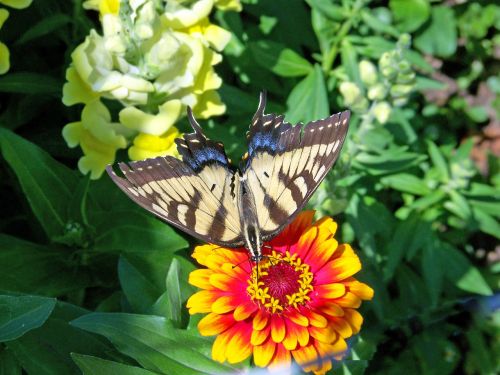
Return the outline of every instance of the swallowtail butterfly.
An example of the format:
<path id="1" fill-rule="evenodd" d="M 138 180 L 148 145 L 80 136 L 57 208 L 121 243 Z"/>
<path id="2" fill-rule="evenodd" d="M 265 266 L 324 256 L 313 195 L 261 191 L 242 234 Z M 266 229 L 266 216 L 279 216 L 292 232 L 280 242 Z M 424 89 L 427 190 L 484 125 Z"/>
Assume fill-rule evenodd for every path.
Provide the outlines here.
<path id="1" fill-rule="evenodd" d="M 118 176 L 109 165 L 107 172 L 120 189 L 139 205 L 176 227 L 203 241 L 231 248 L 245 247 L 249 251 L 251 261 L 258 262 L 262 260 L 262 245 L 277 235 L 299 213 L 337 159 L 347 133 L 350 111 L 345 111 L 320 120 L 293 126 L 284 120 L 284 116 L 264 113 L 267 95 L 262 91 L 259 104 L 247 134 L 248 151 L 239 168 L 233 168 L 228 160 L 222 143 L 208 140 L 188 107 L 187 115 L 194 132 L 175 140 L 182 160 L 169 156 L 119 164 L 123 177 Z"/>

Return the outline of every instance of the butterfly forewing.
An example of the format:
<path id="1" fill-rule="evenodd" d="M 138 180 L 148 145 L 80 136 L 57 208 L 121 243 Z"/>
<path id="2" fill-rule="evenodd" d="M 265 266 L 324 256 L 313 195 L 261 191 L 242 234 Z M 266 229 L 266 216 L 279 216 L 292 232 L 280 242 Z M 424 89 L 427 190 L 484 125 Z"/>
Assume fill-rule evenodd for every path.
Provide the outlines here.
<path id="1" fill-rule="evenodd" d="M 206 139 L 200 132 L 185 135 L 184 139 L 177 140 L 179 152 L 183 155 L 183 161 L 169 156 L 135 162 L 119 164 L 124 177 L 119 177 L 109 166 L 107 170 L 115 183 L 133 200 L 144 208 L 189 234 L 204 241 L 226 246 L 237 247 L 243 244 L 236 196 L 239 194 L 240 181 L 231 169 L 222 145 Z"/>
<path id="2" fill-rule="evenodd" d="M 308 123 L 302 129 L 300 125 L 293 126 L 284 122 L 281 116 L 261 114 L 260 120 L 254 118 L 250 132 L 249 147 L 249 156 L 244 173 L 255 196 L 260 228 L 264 239 L 268 240 L 281 231 L 303 207 L 335 162 L 337 158 L 346 135 L 350 112 L 346 111 L 329 117 L 325 119 Z"/>

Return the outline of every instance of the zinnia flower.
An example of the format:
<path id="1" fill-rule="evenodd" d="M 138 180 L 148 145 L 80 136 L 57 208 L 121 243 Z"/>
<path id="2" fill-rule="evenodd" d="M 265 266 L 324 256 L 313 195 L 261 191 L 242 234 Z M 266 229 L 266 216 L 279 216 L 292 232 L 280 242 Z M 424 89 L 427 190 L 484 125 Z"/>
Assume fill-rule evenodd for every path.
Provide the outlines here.
<path id="1" fill-rule="evenodd" d="M 208 313 L 198 324 L 199 331 L 203 336 L 217 335 L 212 350 L 212 359 L 222 362 L 236 363 L 244 360 L 253 354 L 253 362 L 260 367 L 289 366 L 292 358 L 307 371 L 322 374 L 332 368 L 332 358 L 341 359 L 348 349 L 345 339 L 359 332 L 363 319 L 357 309 L 363 300 L 370 300 L 373 296 L 373 289 L 352 277 L 361 269 L 361 263 L 349 244 L 340 244 L 333 238 L 338 226 L 329 216 L 313 223 L 314 210 L 301 213 L 283 232 L 263 246 L 263 252 L 268 256 L 257 265 L 249 263 L 246 250 L 237 251 L 208 244 L 196 247 L 193 256 L 198 262 L 208 268 L 192 271 L 188 282 L 204 290 L 194 294 L 187 302 L 190 314 Z"/>

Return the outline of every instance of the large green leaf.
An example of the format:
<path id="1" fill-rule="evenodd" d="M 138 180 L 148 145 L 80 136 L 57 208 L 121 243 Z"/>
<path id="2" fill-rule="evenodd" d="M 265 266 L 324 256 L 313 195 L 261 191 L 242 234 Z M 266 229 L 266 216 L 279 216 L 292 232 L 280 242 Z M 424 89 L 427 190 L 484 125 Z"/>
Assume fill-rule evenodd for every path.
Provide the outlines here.
<path id="1" fill-rule="evenodd" d="M 39 297 L 35 296 L 22 296 L 0 295 L 0 342 L 15 340 L 28 332 L 43 325 L 51 313 L 55 305 L 56 300 L 52 298 Z"/>
<path id="2" fill-rule="evenodd" d="M 456 21 L 453 9 L 451 7 L 443 6 L 436 6 L 432 8 L 431 23 L 415 38 L 414 42 L 415 46 L 427 54 L 435 55 L 441 57 L 448 57 L 455 53 L 457 46 L 457 38 Z"/>
<path id="3" fill-rule="evenodd" d="M 8 290 L 18 292 L 40 294 L 50 296 L 59 296 L 86 286 L 89 282 L 89 277 L 80 269 L 75 269 L 70 267 L 67 260 L 70 255 L 67 251 L 60 251 L 53 248 L 22 240 L 8 235 L 0 234 L 0 290 Z"/>
<path id="4" fill-rule="evenodd" d="M 78 182 L 78 176 L 68 168 L 54 160 L 46 152 L 7 129 L 0 128 L 0 147 L 2 155 L 16 175 L 23 191 L 35 215 L 49 237 L 54 238 L 63 234 L 68 218 L 68 203 Z"/>
<path id="5" fill-rule="evenodd" d="M 0 347 L 0 375 L 22 375 L 22 368 L 21 366 L 11 351 L 10 351 L 5 348 Z"/>
<path id="6" fill-rule="evenodd" d="M 82 371 L 84 375 L 158 375 L 158 373 L 149 371 L 138 367 L 126 365 L 125 364 L 102 359 L 101 358 L 73 353 L 72 357 L 75 362 Z"/>
<path id="7" fill-rule="evenodd" d="M 418 29 L 429 17 L 431 8 L 428 0 L 390 0 L 389 6 L 394 15 L 397 27 L 403 32 L 412 32 Z"/>
<path id="8" fill-rule="evenodd" d="M 431 192 L 425 181 L 412 174 L 406 173 L 399 173 L 397 174 L 393 174 L 382 178 L 381 181 L 382 183 L 387 185 L 392 188 L 400 191 L 409 193 L 417 195 L 425 195 Z"/>
<path id="9" fill-rule="evenodd" d="M 106 340 L 98 336 L 69 325 L 68 321 L 76 318 L 86 312 L 86 310 L 68 304 L 58 303 L 51 316 L 44 325 L 27 333 L 19 339 L 7 342 L 7 347 L 15 356 L 26 372 L 30 375 L 81 375 L 80 371 L 71 358 L 70 354 L 74 352 L 91 355 L 103 355 L 117 357 L 118 355 Z"/>
<path id="10" fill-rule="evenodd" d="M 172 324 L 166 318 L 155 316 L 126 314 L 120 313 L 92 313 L 77 319 L 71 323 L 75 326 L 105 336 L 123 353 L 135 359 L 146 369 L 162 373 L 188 374 L 199 373 L 213 373 L 230 372 L 231 368 L 212 361 L 206 354 L 210 347 L 210 340 L 191 335 L 186 331 L 174 328 Z"/>
<path id="11" fill-rule="evenodd" d="M 264 68 L 271 70 L 274 73 L 280 76 L 287 77 L 304 76 L 311 72 L 313 68 L 309 62 L 298 54 L 298 53 L 282 44 L 266 40 L 249 43 L 249 47 L 257 63 Z"/>
<path id="12" fill-rule="evenodd" d="M 59 29 L 66 24 L 72 22 L 72 18 L 65 14 L 58 13 L 42 18 L 36 25 L 31 25 L 29 29 L 22 35 L 17 39 L 16 44 L 23 44 L 27 42 L 41 37 Z"/>
<path id="13" fill-rule="evenodd" d="M 62 82 L 50 76 L 38 73 L 24 72 L 20 72 L 18 73 L 13 73 L 0 77 L 0 92 L 30 94 L 42 94 L 56 96 L 60 96 L 62 86 Z"/>
<path id="14" fill-rule="evenodd" d="M 293 123 L 301 121 L 312 121 L 325 118 L 329 115 L 328 92 L 327 94 L 324 78 L 320 66 L 316 64 L 311 72 L 300 82 L 294 87 L 287 100 L 287 120 Z"/>
<path id="15" fill-rule="evenodd" d="M 446 277 L 459 288 L 465 291 L 487 296 L 492 295 L 492 290 L 477 268 L 473 266 L 469 260 L 460 251 L 445 243 L 442 243 L 441 251 L 439 252 L 444 269 Z"/>
<path id="16" fill-rule="evenodd" d="M 136 208 L 132 209 L 117 209 L 110 211 L 92 212 L 90 220 L 96 228 L 97 233 L 94 239 L 94 246 L 97 249 L 116 250 L 123 250 L 127 252 L 131 252 L 161 250 L 168 252 L 173 252 L 187 246 L 187 242 L 180 236 L 169 226 L 156 218 L 141 208 Z"/>
<path id="17" fill-rule="evenodd" d="M 135 312 L 146 312 L 155 302 L 161 293 L 151 281 L 136 268 L 128 262 L 126 258 L 122 256 L 119 261 L 118 268 L 118 273 L 123 292 L 124 292 L 127 299 Z"/>

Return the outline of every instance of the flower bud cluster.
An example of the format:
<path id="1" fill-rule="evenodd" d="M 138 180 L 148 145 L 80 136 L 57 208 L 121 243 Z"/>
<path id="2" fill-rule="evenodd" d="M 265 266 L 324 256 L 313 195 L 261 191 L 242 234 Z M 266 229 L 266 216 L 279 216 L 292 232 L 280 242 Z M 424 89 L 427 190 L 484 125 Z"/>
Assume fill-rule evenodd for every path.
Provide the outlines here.
<path id="1" fill-rule="evenodd" d="M 359 62 L 358 67 L 360 78 L 360 82 L 358 83 L 347 81 L 342 82 L 339 87 L 340 91 L 343 96 L 345 105 L 349 107 L 355 112 L 364 114 L 371 110 L 374 117 L 383 125 L 389 118 L 392 108 L 402 106 L 407 103 L 409 97 L 415 86 L 415 74 L 409 61 L 405 58 L 403 53 L 405 49 L 409 48 L 410 42 L 410 36 L 404 33 L 400 38 L 395 49 L 390 51 L 383 53 L 378 62 L 378 66 L 367 60 L 363 60 Z"/>
<path id="2" fill-rule="evenodd" d="M 208 17 L 215 6 L 225 10 L 241 10 L 240 0 L 90 0 L 83 3 L 85 9 L 99 10 L 102 35 L 94 29 L 71 55 L 72 61 L 66 73 L 67 82 L 63 88 L 63 103 L 68 106 L 80 103 L 84 104 L 81 121 L 68 124 L 63 128 L 63 135 L 70 148 L 80 145 L 84 154 L 78 164 L 82 174 L 90 173 L 92 178 L 99 178 L 107 165 L 114 162 L 116 150 L 128 148 L 129 157 L 134 160 L 150 157 L 176 154 L 174 140 L 179 134 L 174 125 L 190 106 L 197 117 L 206 118 L 224 113 L 225 107 L 216 90 L 223 83 L 212 67 L 223 59 L 219 53 L 230 40 L 230 32 L 210 22 Z M 119 103 L 117 121 L 113 122 L 111 113 L 102 98 Z"/>

